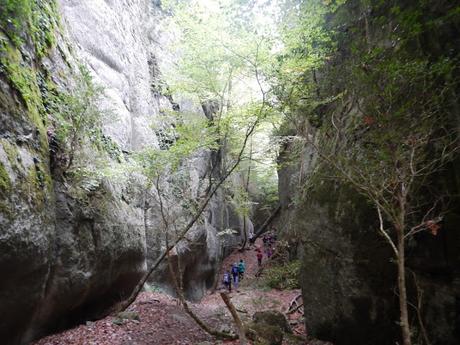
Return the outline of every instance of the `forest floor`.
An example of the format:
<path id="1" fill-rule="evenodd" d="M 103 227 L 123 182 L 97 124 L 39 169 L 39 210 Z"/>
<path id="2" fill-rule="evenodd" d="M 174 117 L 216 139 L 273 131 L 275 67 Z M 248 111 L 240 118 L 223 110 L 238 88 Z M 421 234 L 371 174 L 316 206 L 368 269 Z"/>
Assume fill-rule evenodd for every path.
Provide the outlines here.
<path id="1" fill-rule="evenodd" d="M 239 344 L 239 341 L 217 341 L 202 330 L 184 311 L 177 299 L 165 294 L 156 292 L 142 292 L 129 310 L 133 312 L 128 318 L 120 318 L 115 314 L 94 322 L 88 322 L 72 329 L 40 339 L 33 345 L 148 345 L 152 344 L 165 345 L 184 345 Z M 259 278 L 255 276 L 258 270 L 255 250 L 253 248 L 242 252 L 236 251 L 226 258 L 222 266 L 222 272 L 230 267 L 232 263 L 243 259 L 246 264 L 246 273 L 237 292 L 234 288 L 229 295 L 243 322 L 250 321 L 253 312 L 267 310 L 276 310 L 285 313 L 293 299 L 300 295 L 300 290 L 279 290 L 260 287 Z M 210 293 L 199 303 L 190 303 L 191 309 L 207 323 L 219 330 L 234 330 L 234 324 L 230 314 L 218 292 L 222 291 L 224 287 L 219 287 L 214 293 Z M 295 335 L 307 336 L 300 311 L 287 315 Z M 261 242 L 257 241 L 256 246 L 261 246 Z M 311 344 L 305 340 L 305 344 Z"/>

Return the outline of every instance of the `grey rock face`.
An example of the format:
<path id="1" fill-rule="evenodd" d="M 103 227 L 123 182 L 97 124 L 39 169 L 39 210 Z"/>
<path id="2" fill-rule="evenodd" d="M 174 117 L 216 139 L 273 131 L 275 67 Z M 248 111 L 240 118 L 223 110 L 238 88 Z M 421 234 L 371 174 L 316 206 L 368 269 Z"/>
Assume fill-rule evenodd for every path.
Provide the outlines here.
<path id="1" fill-rule="evenodd" d="M 56 212 L 53 263 L 45 297 L 37 319 L 39 323 L 53 327 L 65 327 L 72 324 L 101 316 L 115 303 L 129 296 L 133 288 L 146 270 L 145 254 L 146 250 L 145 230 L 139 221 L 142 217 L 142 210 L 123 201 L 121 188 L 113 182 L 104 181 L 95 194 L 89 196 L 85 203 L 80 200 L 69 197 L 67 190 L 60 183 L 55 183 L 56 201 Z"/>
<path id="2" fill-rule="evenodd" d="M 390 247 L 376 230 L 379 225 L 376 211 L 354 190 L 340 183 L 316 178 L 310 174 L 317 164 L 313 152 L 307 146 L 295 164 L 287 164 L 279 171 L 280 195 L 282 210 L 280 228 L 289 234 L 292 248 L 297 246 L 302 265 L 300 281 L 305 309 L 306 328 L 311 336 L 338 344 L 374 344 L 391 345 L 400 335 L 400 329 L 396 322 L 399 318 L 399 309 L 396 293 L 397 289 L 396 270 Z M 459 297 L 458 272 L 456 265 L 459 259 L 458 252 L 451 249 L 459 243 L 456 233 L 458 218 L 453 210 L 443 226 L 443 234 L 435 237 L 429 234 L 421 234 L 410 241 L 408 252 L 408 268 L 416 273 L 419 289 L 424 291 L 424 297 L 423 315 L 426 324 L 430 324 L 431 342 L 438 344 L 455 344 L 458 328 L 456 307 L 454 301 Z M 315 188 L 308 190 L 302 199 L 298 200 L 299 180 L 304 184 L 313 183 Z M 415 302 L 416 291 L 413 276 L 408 274 L 408 289 L 411 300 Z M 280 159 L 287 159 L 292 146 L 286 145 Z M 446 246 L 447 237 L 450 244 Z"/>
<path id="3" fill-rule="evenodd" d="M 302 265 L 301 285 L 305 307 L 306 326 L 309 334 L 336 344 L 393 344 L 400 339 L 399 314 L 395 265 L 388 245 L 378 233 L 379 223 L 375 208 L 367 203 L 356 191 L 339 182 L 311 174 L 317 166 L 312 149 L 307 146 L 301 156 L 295 158 L 296 164 L 286 167 L 279 171 L 280 197 L 283 207 L 281 223 L 293 242 L 297 242 Z M 426 233 L 419 233 L 407 242 L 406 250 L 407 282 L 409 301 L 417 306 L 417 288 L 423 292 L 422 305 L 422 315 L 431 344 L 458 344 L 460 329 L 459 297 L 460 258 L 459 251 L 460 239 L 458 228 L 460 221 L 459 178 L 458 156 L 456 161 L 426 182 L 426 188 L 420 193 L 427 193 L 429 202 L 434 202 L 431 191 L 439 187 L 447 189 L 452 198 L 449 212 L 442 222 L 442 229 L 437 236 Z M 338 41 L 338 49 L 330 65 L 339 66 L 336 80 L 331 78 L 327 68 L 317 74 L 317 81 L 326 90 L 355 90 L 348 85 L 351 77 L 341 79 L 341 66 L 354 65 L 356 60 L 351 61 L 348 55 L 349 47 L 363 38 L 370 40 L 374 46 L 389 47 L 393 26 L 382 25 L 381 18 L 387 18 L 388 24 L 393 22 L 389 8 L 379 8 L 383 11 L 377 15 L 371 5 L 369 13 L 369 27 L 356 26 L 356 32 L 347 31 Z M 458 56 L 458 27 L 456 23 L 445 21 L 442 28 L 425 28 L 423 44 L 417 47 L 401 47 L 409 60 L 418 61 L 420 56 L 428 56 L 434 61 L 441 56 Z M 353 27 L 362 13 L 359 1 L 348 1 L 335 16 L 329 17 L 330 27 Z M 346 114 L 342 104 L 336 103 L 318 108 L 312 123 L 319 128 L 322 121 L 330 121 L 330 116 L 333 112 Z M 428 2 L 422 11 L 424 20 L 435 20 L 443 11 L 448 12 L 450 2 Z M 448 127 L 458 128 L 458 88 L 452 95 L 451 117 L 444 125 Z M 415 339 L 421 336 L 419 322 L 413 307 L 408 307 L 414 332 L 414 342 L 426 342 Z M 282 162 L 287 162 L 293 148 L 287 144 L 280 158 Z M 421 9 L 421 2 L 405 1 L 405 7 Z M 357 110 L 350 108 L 347 116 L 355 116 Z M 295 132 L 290 134 L 305 138 L 306 133 Z M 359 94 L 368 92 L 362 88 L 355 100 L 360 103 Z M 351 83 L 360 83 L 359 78 Z M 327 170 L 323 175 L 331 176 Z"/>
<path id="4" fill-rule="evenodd" d="M 157 8 L 153 6 L 151 1 L 144 0 L 126 1 L 85 1 L 59 0 L 60 8 L 71 39 L 76 44 L 80 58 L 90 66 L 96 82 L 104 86 L 107 97 L 105 101 L 108 108 L 113 110 L 114 116 L 106 121 L 105 130 L 123 149 L 132 150 L 138 149 L 148 144 L 157 144 L 157 139 L 149 127 L 162 108 L 171 108 L 169 100 L 154 89 L 155 83 L 159 77 L 156 67 L 156 56 L 162 52 L 156 43 L 158 37 L 156 25 L 160 19 Z"/>
<path id="5" fill-rule="evenodd" d="M 26 331 L 27 325 L 37 311 L 45 293 L 52 260 L 51 250 L 54 236 L 54 196 L 52 186 L 46 178 L 49 174 L 47 158 L 42 151 L 47 149 L 40 143 L 41 134 L 28 118 L 28 111 L 23 107 L 15 92 L 1 76 L 0 79 L 0 148 L 0 275 L 0 311 L 4 316 L 0 325 L 0 339 L 13 339 L 18 340 L 20 335 Z"/>
<path id="6" fill-rule="evenodd" d="M 146 270 L 148 264 L 154 261 L 161 252 L 163 241 L 157 200 L 150 197 L 154 191 L 147 189 L 144 176 L 95 178 L 88 186 L 72 185 L 55 172 L 50 171 L 50 157 L 46 130 L 40 120 L 36 120 L 8 81 L 0 74 L 0 274 L 0 314 L 9 315 L 0 322 L 0 339 L 3 344 L 21 344 L 48 332 L 83 321 L 101 317 L 115 303 L 127 297 Z M 151 127 L 163 109 L 177 108 L 171 97 L 162 96 L 159 63 L 168 58 L 156 43 L 163 39 L 157 29 L 158 10 L 150 0 L 123 1 L 59 0 L 64 34 L 58 34 L 57 47 L 33 71 L 49 73 L 53 81 L 62 88 L 70 87 L 71 72 L 80 62 L 87 66 L 96 84 L 105 87 L 101 107 L 110 110 L 110 118 L 105 119 L 104 133 L 116 142 L 122 150 L 129 153 L 149 145 L 158 146 L 158 139 Z M 191 231 L 192 247 L 182 243 L 178 251 L 184 264 L 184 279 L 187 297 L 195 300 L 201 298 L 206 289 L 213 286 L 218 266 L 231 246 L 239 243 L 241 219 L 220 191 L 212 200 L 202 219 Z M 202 181 L 208 172 L 210 155 L 206 154 L 188 162 L 190 194 L 197 196 L 207 185 Z M 152 279 L 171 291 L 170 279 L 165 267 L 161 267 Z M 239 230 L 236 236 L 218 236 L 218 232 L 229 227 Z M 23 65 L 34 64 L 33 51 L 26 51 Z M 79 153 L 91 158 L 92 152 L 86 147 Z M 188 108 L 198 108 L 181 100 Z M 170 189 L 167 180 L 162 188 Z"/>

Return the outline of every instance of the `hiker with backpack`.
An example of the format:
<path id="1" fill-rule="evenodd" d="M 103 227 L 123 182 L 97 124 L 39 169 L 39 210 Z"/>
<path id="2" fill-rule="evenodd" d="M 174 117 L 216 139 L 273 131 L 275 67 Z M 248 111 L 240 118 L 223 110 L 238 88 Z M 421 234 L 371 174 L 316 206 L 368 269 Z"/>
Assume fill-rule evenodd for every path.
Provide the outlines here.
<path id="1" fill-rule="evenodd" d="M 274 250 L 270 245 L 267 250 L 267 258 L 270 259 L 274 252 Z"/>
<path id="2" fill-rule="evenodd" d="M 245 269 L 245 264 L 243 260 L 244 259 L 240 259 L 240 261 L 238 265 L 239 280 L 242 280 L 244 275 Z"/>
<path id="3" fill-rule="evenodd" d="M 233 281 L 236 291 L 238 288 L 239 278 L 238 280 L 239 274 L 238 267 L 237 263 L 234 263 L 231 269 L 231 272 L 233 277 Z"/>
<path id="4" fill-rule="evenodd" d="M 232 286 L 231 281 L 232 281 L 230 272 L 226 270 L 223 276 L 223 283 L 227 290 L 230 292 L 232 291 Z"/>
<path id="5" fill-rule="evenodd" d="M 263 255 L 259 248 L 255 251 L 257 252 L 256 257 L 257 255 L 258 266 L 261 266 L 262 262 Z"/>

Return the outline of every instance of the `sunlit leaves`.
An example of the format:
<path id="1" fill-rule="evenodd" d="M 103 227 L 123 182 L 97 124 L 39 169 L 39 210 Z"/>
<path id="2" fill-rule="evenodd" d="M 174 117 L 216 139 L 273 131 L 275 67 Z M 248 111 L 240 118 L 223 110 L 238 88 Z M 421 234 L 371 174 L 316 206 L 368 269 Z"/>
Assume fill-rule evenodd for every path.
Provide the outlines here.
<path id="1" fill-rule="evenodd" d="M 143 167 L 145 175 L 151 178 L 154 178 L 166 173 L 174 173 L 186 160 L 191 158 L 195 155 L 204 150 L 217 149 L 219 136 L 216 127 L 211 125 L 210 121 L 206 118 L 190 114 L 184 118 L 182 114 L 176 114 L 175 122 L 169 128 L 167 133 L 169 138 L 174 138 L 173 142 L 166 150 L 154 147 L 147 148 L 138 155 L 138 159 L 141 163 Z"/>

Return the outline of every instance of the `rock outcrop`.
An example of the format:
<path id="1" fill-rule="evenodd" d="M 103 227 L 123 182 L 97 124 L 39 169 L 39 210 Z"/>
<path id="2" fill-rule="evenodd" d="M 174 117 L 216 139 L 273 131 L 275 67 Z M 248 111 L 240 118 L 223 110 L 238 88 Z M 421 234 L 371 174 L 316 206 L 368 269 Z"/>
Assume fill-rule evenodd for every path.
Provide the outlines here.
<path id="1" fill-rule="evenodd" d="M 104 88 L 99 106 L 109 114 L 104 120 L 102 136 L 111 148 L 109 165 L 114 171 L 130 158 L 131 154 L 149 145 L 159 147 L 161 139 L 150 126 L 164 109 L 179 110 L 161 79 L 160 64 L 170 58 L 159 44 L 167 35 L 158 31 L 161 11 L 156 3 L 146 0 L 124 1 L 99 1 L 49 0 L 35 3 L 28 12 L 21 7 L 8 14 L 13 20 L 0 14 L 2 29 L 0 33 L 0 209 L 0 313 L 4 316 L 0 325 L 0 338 L 3 344 L 21 344 L 48 332 L 103 315 L 116 303 L 128 296 L 150 263 L 159 255 L 164 244 L 160 234 L 161 223 L 158 212 L 158 201 L 149 194 L 144 176 L 138 173 L 128 174 L 98 175 L 97 154 L 86 144 L 79 153 L 92 168 L 92 173 L 76 180 L 63 176 L 62 171 L 53 168 L 53 151 L 48 119 L 50 115 L 49 94 L 53 89 L 70 90 L 74 87 L 73 77 L 82 63 L 89 70 L 94 83 Z M 187 297 L 200 299 L 206 289 L 213 286 L 217 268 L 229 247 L 239 242 L 239 236 L 217 236 L 218 231 L 229 228 L 239 229 L 241 220 L 223 194 L 219 192 L 213 199 L 201 221 L 192 229 L 193 246 L 179 246 L 178 253 L 185 260 L 184 278 Z M 190 190 L 198 190 L 209 172 L 211 153 L 206 153 L 188 162 Z M 162 267 L 152 279 L 168 288 L 166 268 Z"/>
<path id="2" fill-rule="evenodd" d="M 282 210 L 280 226 L 300 257 L 302 262 L 301 281 L 305 311 L 306 326 L 309 334 L 317 338 L 331 341 L 337 345 L 352 344 L 393 344 L 400 336 L 396 270 L 390 246 L 378 232 L 379 222 L 375 208 L 354 189 L 331 176 L 329 171 L 318 172 L 322 168 L 312 143 L 321 136 L 320 121 L 332 113 L 356 115 L 357 109 L 346 109 L 340 101 L 316 108 L 317 123 L 306 124 L 287 133 L 292 140 L 286 140 L 280 154 L 279 187 Z M 458 158 L 425 184 L 433 186 L 445 186 L 452 197 L 449 211 L 442 224 L 442 230 L 435 236 L 427 232 L 419 233 L 407 243 L 407 277 L 410 303 L 417 306 L 417 292 L 422 293 L 421 316 L 432 344 L 457 344 L 460 332 L 460 314 L 458 310 L 460 272 L 458 268 L 460 258 L 458 250 L 452 249 L 460 245 L 459 229 L 459 173 Z M 358 1 L 349 1 L 331 20 L 331 27 L 340 30 L 337 52 L 331 63 L 340 66 L 348 61 L 350 46 L 362 39 L 390 47 L 386 23 L 392 18 L 389 7 L 382 6 L 375 10 L 360 11 L 362 3 Z M 442 54 L 458 57 L 458 48 L 453 48 L 458 42 L 458 19 L 451 22 L 446 18 L 444 24 L 436 30 L 426 25 L 420 45 L 406 54 L 435 57 Z M 448 12 L 449 3 L 428 3 L 422 9 L 416 7 L 427 21 Z M 458 129 L 458 89 L 453 96 L 457 103 L 452 106 L 450 120 L 445 126 Z M 419 331 L 413 336 L 423 337 L 418 317 L 413 307 L 409 307 L 413 328 Z M 326 87 L 349 90 L 345 78 L 326 83 Z M 405 1 L 397 4 L 409 13 L 417 1 Z M 327 77 L 326 73 L 318 73 L 318 82 Z M 384 26 L 380 26 L 379 18 L 388 18 Z M 299 148 L 304 147 L 299 155 Z"/>
<path id="3" fill-rule="evenodd" d="M 289 236 L 292 250 L 296 249 L 302 264 L 300 281 L 305 309 L 306 328 L 312 336 L 339 344 L 392 344 L 399 336 L 400 329 L 395 321 L 399 319 L 398 299 L 396 293 L 396 268 L 389 245 L 376 230 L 379 225 L 376 212 L 366 200 L 349 187 L 337 182 L 312 180 L 308 182 L 308 173 L 316 167 L 310 151 L 307 147 L 298 166 L 290 165 L 279 171 L 282 210 L 279 228 Z M 430 338 L 434 344 L 455 344 L 458 338 L 459 324 L 457 303 L 459 292 L 458 251 L 454 249 L 460 242 L 457 232 L 459 213 L 455 205 L 445 220 L 441 233 L 435 237 L 428 233 L 418 235 L 411 241 L 408 251 L 408 271 L 416 273 L 417 283 L 413 279 L 412 273 L 408 274 L 410 299 L 416 303 L 417 290 L 422 293 L 422 317 L 429 330 Z M 309 192 L 301 202 L 298 198 L 298 177 L 302 170 L 304 182 L 319 183 L 313 192 Z M 448 176 L 444 176 L 445 181 L 451 181 Z"/>

